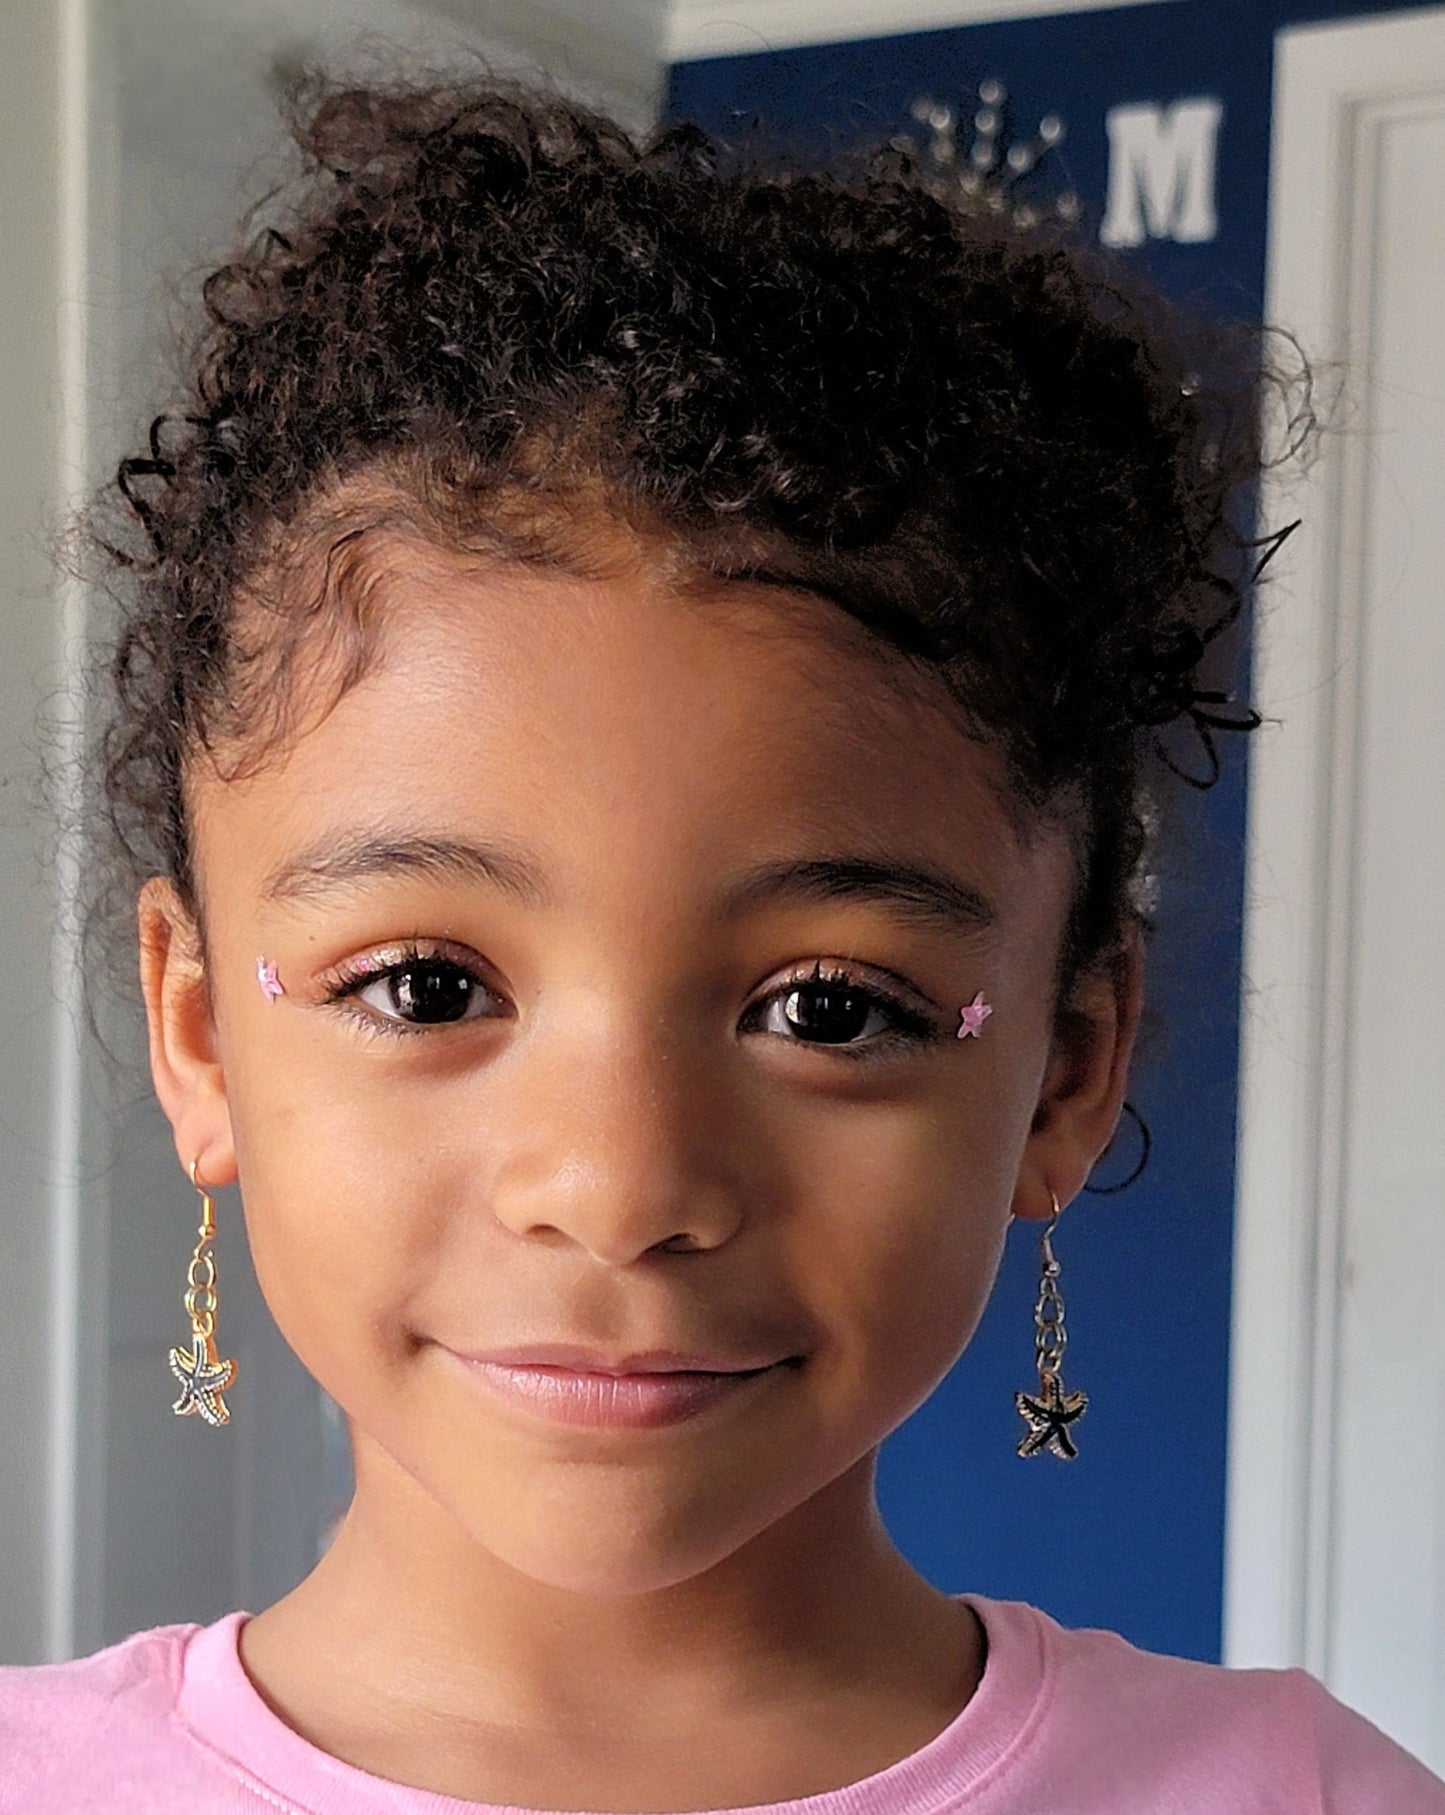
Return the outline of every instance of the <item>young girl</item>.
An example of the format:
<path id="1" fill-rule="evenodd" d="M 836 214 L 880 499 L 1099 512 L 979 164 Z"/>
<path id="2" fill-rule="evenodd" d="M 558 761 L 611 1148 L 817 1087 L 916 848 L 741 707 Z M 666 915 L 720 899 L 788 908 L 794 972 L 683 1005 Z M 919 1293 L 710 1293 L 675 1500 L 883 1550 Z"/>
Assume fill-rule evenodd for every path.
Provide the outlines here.
<path id="1" fill-rule="evenodd" d="M 1248 558 L 1230 516 L 1257 461 L 1251 389 L 1202 378 L 1147 309 L 1055 237 L 940 197 L 898 158 L 840 174 L 761 171 L 682 130 L 640 147 L 614 125 L 547 95 L 479 86 L 326 92 L 301 121 L 310 172 L 287 217 L 210 281 L 193 389 L 121 471 L 132 582 L 104 759 L 113 823 L 138 871 L 140 955 L 154 1082 L 201 1206 L 187 1343 L 169 1356 L 176 1411 L 216 1425 L 246 1415 L 209 1252 L 210 1192 L 238 1181 L 259 1279 L 281 1331 L 351 1421 L 357 1493 L 325 1558 L 296 1590 L 259 1614 L 143 1633 L 90 1660 L 0 1675 L 0 1811 L 212 1812 L 692 1811 L 765 1807 L 774 1815 L 1037 1815 L 1041 1811 L 1445 1811 L 1445 1785 L 1301 1672 L 1236 1672 L 1142 1653 L 1110 1633 L 1066 1631 L 1033 1608 L 936 1590 L 892 1546 L 873 1500 L 877 1448 L 947 1374 L 979 1321 L 1011 1216 L 1051 1228 L 1115 1130 L 1139 1011 L 1149 749 L 1169 726 L 1213 734 L 1207 648 L 1236 612 Z M 1037 1392 L 1020 1396 L 1023 1452 L 1070 1456 L 1084 1399 L 1065 1382 L 1061 1309 L 1045 1270 Z"/>

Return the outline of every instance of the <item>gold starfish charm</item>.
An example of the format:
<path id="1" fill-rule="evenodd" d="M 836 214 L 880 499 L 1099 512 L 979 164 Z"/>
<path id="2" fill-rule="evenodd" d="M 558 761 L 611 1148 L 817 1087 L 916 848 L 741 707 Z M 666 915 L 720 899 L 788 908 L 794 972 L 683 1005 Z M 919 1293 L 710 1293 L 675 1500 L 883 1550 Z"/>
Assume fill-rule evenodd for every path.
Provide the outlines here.
<path id="1" fill-rule="evenodd" d="M 169 1365 L 182 1387 L 181 1396 L 171 1407 L 176 1414 L 198 1414 L 212 1426 L 221 1426 L 229 1421 L 229 1411 L 221 1394 L 234 1380 L 236 1372 L 235 1360 L 217 1358 L 214 1342 L 196 1333 L 190 1352 L 173 1348 L 169 1352 Z"/>
<path id="2" fill-rule="evenodd" d="M 1079 1454 L 1068 1429 L 1083 1415 L 1088 1403 L 1087 1395 L 1081 1391 L 1066 1394 L 1058 1374 L 1048 1374 L 1042 1377 L 1039 1392 L 1035 1395 L 1020 1391 L 1015 1394 L 1016 1406 L 1030 1428 L 1018 1442 L 1017 1453 L 1022 1457 L 1038 1455 L 1046 1450 L 1063 1459 L 1073 1460 Z"/>

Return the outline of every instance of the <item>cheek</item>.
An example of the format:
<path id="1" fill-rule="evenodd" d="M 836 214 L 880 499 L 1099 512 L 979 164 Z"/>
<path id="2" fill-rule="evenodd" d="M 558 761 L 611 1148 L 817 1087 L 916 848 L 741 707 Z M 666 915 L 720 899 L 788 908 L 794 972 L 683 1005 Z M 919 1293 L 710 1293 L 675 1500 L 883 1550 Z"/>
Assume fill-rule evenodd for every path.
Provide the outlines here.
<path id="1" fill-rule="evenodd" d="M 1035 1099 L 1027 1086 L 1036 1062 L 1030 1057 L 1024 1073 L 1001 1039 L 990 1054 L 981 1040 L 969 1043 L 968 1065 L 951 1069 L 947 1085 L 914 1102 L 844 1120 L 831 1138 L 797 1142 L 792 1184 L 806 1208 L 789 1251 L 792 1267 L 823 1328 L 836 1334 L 835 1362 L 840 1396 L 867 1399 L 890 1425 L 916 1408 L 958 1358 L 977 1327 L 999 1266 Z"/>
<path id="2" fill-rule="evenodd" d="M 380 1091 L 331 1066 L 309 1064 L 306 1052 L 286 1053 L 272 1040 L 251 1061 L 228 1064 L 227 1076 L 248 1236 L 258 1280 L 279 1329 L 307 1367 L 343 1405 L 353 1395 L 346 1376 L 402 1364 L 409 1354 L 407 1309 L 434 1274 L 449 1207 L 459 1199 L 437 1144 L 419 1104 L 407 1105 L 403 1093 Z"/>

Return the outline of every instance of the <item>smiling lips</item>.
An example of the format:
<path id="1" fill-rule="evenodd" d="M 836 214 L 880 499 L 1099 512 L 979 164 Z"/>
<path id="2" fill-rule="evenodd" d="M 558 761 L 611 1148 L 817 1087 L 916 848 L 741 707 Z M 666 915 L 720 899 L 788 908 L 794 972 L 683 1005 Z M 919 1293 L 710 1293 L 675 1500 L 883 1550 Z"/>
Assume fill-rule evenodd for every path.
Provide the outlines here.
<path id="1" fill-rule="evenodd" d="M 757 1381 L 772 1375 L 792 1359 L 731 1361 L 687 1355 L 671 1351 L 652 1351 L 615 1361 L 574 1345 L 535 1345 L 529 1348 L 457 1355 L 472 1377 L 495 1397 L 557 1423 L 608 1428 L 653 1428 L 686 1420 L 719 1403 L 748 1393 Z"/>

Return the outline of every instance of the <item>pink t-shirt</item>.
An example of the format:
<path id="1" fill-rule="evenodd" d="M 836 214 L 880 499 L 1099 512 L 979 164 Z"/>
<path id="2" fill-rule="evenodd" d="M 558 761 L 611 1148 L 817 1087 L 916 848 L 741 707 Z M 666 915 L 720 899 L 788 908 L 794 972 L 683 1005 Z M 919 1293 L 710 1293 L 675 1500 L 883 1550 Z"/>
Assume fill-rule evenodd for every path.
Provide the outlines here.
<path id="1" fill-rule="evenodd" d="M 967 1596 L 987 1630 L 988 1652 L 982 1683 L 966 1708 L 924 1748 L 863 1781 L 799 1800 L 754 1808 L 753 1815 L 1162 1815 L 1445 1815 L 1445 1784 L 1301 1671 L 1238 1671 L 1150 1654 L 1105 1631 L 1068 1631 L 1030 1606 Z M 382 1780 L 329 1757 L 293 1732 L 270 1711 L 245 1676 L 237 1651 L 238 1612 L 208 1627 L 178 1626 L 143 1633 L 93 1657 L 64 1665 L 0 1671 L 0 1815 L 429 1815 L 486 1815 L 498 1806 L 461 1801 Z"/>

